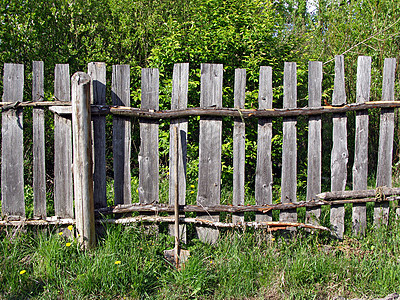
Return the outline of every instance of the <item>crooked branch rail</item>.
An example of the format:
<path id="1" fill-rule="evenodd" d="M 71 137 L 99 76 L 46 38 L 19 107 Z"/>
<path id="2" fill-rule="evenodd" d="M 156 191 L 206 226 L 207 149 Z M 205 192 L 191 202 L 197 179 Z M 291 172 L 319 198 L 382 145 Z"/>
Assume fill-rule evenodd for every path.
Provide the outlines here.
<path id="1" fill-rule="evenodd" d="M 89 155 L 79 168 L 78 157 L 72 158 L 72 146 L 76 147 L 82 140 L 72 140 L 72 112 L 72 104 L 79 97 L 70 98 L 71 93 L 69 65 L 55 66 L 54 101 L 44 101 L 44 70 L 42 61 L 33 63 L 32 101 L 23 101 L 24 69 L 22 65 L 4 64 L 3 101 L 0 105 L 2 113 L 2 163 L 1 184 L 3 225 L 66 224 L 76 221 L 81 232 L 90 231 L 91 222 L 82 219 L 88 204 L 77 205 L 77 201 L 93 201 L 98 222 L 132 222 L 141 221 L 170 222 L 168 217 L 150 216 L 131 217 L 114 220 L 101 220 L 99 214 L 145 213 L 172 212 L 174 196 L 179 198 L 182 222 L 189 222 L 209 228 L 198 228 L 199 238 L 214 243 L 218 236 L 218 227 L 252 226 L 280 228 L 294 226 L 319 229 L 320 205 L 331 205 L 331 229 L 341 239 L 344 232 L 344 204 L 352 203 L 353 232 L 362 234 L 366 227 L 366 202 L 375 202 L 374 221 L 378 224 L 388 222 L 389 201 L 398 200 L 399 191 L 392 188 L 392 160 L 394 132 L 394 109 L 400 107 L 400 101 L 395 101 L 394 88 L 396 60 L 386 58 L 383 73 L 382 101 L 369 100 L 371 59 L 367 57 L 359 57 L 357 76 L 357 103 L 346 104 L 343 56 L 337 56 L 335 66 L 335 82 L 332 106 L 322 106 L 322 62 L 309 62 L 309 106 L 297 108 L 297 79 L 295 63 L 285 63 L 283 108 L 273 108 L 272 67 L 260 67 L 258 109 L 245 109 L 246 70 L 235 71 L 234 108 L 222 107 L 223 65 L 201 64 L 200 107 L 188 108 L 189 64 L 176 64 L 173 72 L 171 110 L 159 110 L 159 74 L 157 69 L 142 69 L 141 108 L 130 107 L 130 66 L 113 66 L 111 89 L 112 105 L 106 105 L 106 68 L 104 63 L 89 63 L 88 72 L 92 80 L 89 89 L 91 104 L 87 106 L 87 115 L 81 125 L 93 120 L 92 141 L 83 142 L 80 149 L 93 146 L 93 161 L 93 179 L 83 173 L 91 164 Z M 23 173 L 23 107 L 33 107 L 33 162 L 34 220 L 26 220 Z M 234 177 L 232 205 L 221 205 L 221 179 L 222 117 L 233 117 L 233 163 Z M 244 205 L 245 142 L 245 118 L 258 119 L 257 162 L 255 177 L 255 193 L 256 205 Z M 189 117 L 199 116 L 199 171 L 197 193 L 197 205 L 186 205 L 186 169 Z M 170 119 L 170 137 L 171 141 L 169 167 L 170 173 L 169 205 L 159 204 L 159 125 L 163 119 Z M 47 217 L 45 159 L 45 108 L 54 112 L 54 198 L 55 216 Z M 297 202 L 297 116 L 308 116 L 308 168 L 306 201 Z M 368 109 L 380 108 L 380 125 L 377 179 L 378 191 L 367 191 L 366 181 L 368 176 Z M 272 204 L 272 118 L 282 117 L 283 127 L 281 204 Z M 333 132 L 331 159 L 331 191 L 321 194 L 322 125 L 322 114 L 332 114 Z M 138 118 L 140 128 L 139 179 L 139 204 L 132 204 L 131 181 L 131 121 Z M 113 119 L 113 135 L 114 207 L 107 207 L 106 188 L 106 117 L 109 113 Z M 356 111 L 356 129 L 352 186 L 358 191 L 344 191 L 347 181 L 348 147 L 347 142 L 347 114 L 351 111 Z M 87 195 L 76 188 L 89 180 L 93 182 L 93 192 Z M 306 225 L 297 222 L 297 210 L 306 206 Z M 219 222 L 219 212 L 232 213 L 232 223 Z M 244 222 L 244 212 L 256 212 L 254 222 Z M 271 210 L 280 210 L 280 222 L 273 224 Z M 197 212 L 197 218 L 184 218 L 184 212 Z M 75 150 L 78 156 L 86 150 Z M 178 138 L 174 133 L 178 127 Z"/>

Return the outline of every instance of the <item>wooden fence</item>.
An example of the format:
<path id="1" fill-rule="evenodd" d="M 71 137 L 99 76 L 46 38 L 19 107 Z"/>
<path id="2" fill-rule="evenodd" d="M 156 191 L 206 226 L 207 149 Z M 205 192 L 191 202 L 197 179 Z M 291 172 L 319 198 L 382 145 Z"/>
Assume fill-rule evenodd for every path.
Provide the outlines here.
<path id="1" fill-rule="evenodd" d="M 181 218 L 182 222 L 198 224 L 197 233 L 203 241 L 214 242 L 218 236 L 218 227 L 241 226 L 255 226 L 280 229 L 295 226 L 318 228 L 322 205 L 331 205 L 330 214 L 331 230 L 341 239 L 344 233 L 345 203 L 352 203 L 353 231 L 362 234 L 366 227 L 366 202 L 374 202 L 374 222 L 388 223 L 389 201 L 398 199 L 399 190 L 392 188 L 392 171 L 394 128 L 394 109 L 400 105 L 394 98 L 396 59 L 386 59 L 383 72 L 382 101 L 370 102 L 371 57 L 358 57 L 356 103 L 346 104 L 343 55 L 335 58 L 335 80 L 331 106 L 321 106 L 323 69 L 321 62 L 310 62 L 308 79 L 309 107 L 297 108 L 297 90 L 296 63 L 285 63 L 283 83 L 283 108 L 273 108 L 272 67 L 261 67 L 259 77 L 259 109 L 245 109 L 246 70 L 235 70 L 234 108 L 222 107 L 223 66 L 219 64 L 201 64 L 200 108 L 187 108 L 188 96 L 189 65 L 184 63 L 174 65 L 171 104 L 171 110 L 159 111 L 159 69 L 143 69 L 141 85 L 141 109 L 130 107 L 130 67 L 126 65 L 113 65 L 111 90 L 112 106 L 106 105 L 106 67 L 104 63 L 89 63 L 88 74 L 76 73 L 70 80 L 69 65 L 56 65 L 54 77 L 54 101 L 44 101 L 44 62 L 33 62 L 32 101 L 23 101 L 24 65 L 5 64 L 3 84 L 1 180 L 2 225 L 31 224 L 70 224 L 75 222 L 81 232 L 94 232 L 94 208 L 97 221 L 119 223 L 139 221 L 159 221 L 172 222 L 174 218 L 158 216 L 160 212 L 172 212 L 175 196 L 179 199 L 181 213 L 196 212 L 197 218 Z M 33 166 L 34 220 L 25 220 L 24 184 L 23 109 L 29 106 L 33 106 Z M 200 116 L 199 133 L 199 161 L 197 205 L 185 205 L 186 185 L 186 158 L 188 135 L 188 117 Z M 233 205 L 221 205 L 221 168 L 222 116 L 233 117 Z M 245 118 L 258 118 L 257 159 L 255 179 L 255 206 L 245 206 Z M 45 133 L 44 109 L 54 111 L 54 201 L 55 217 L 46 215 Z M 308 116 L 307 202 L 297 202 L 297 119 L 299 115 Z M 170 118 L 169 195 L 171 205 L 159 204 L 159 121 Z M 381 108 L 376 190 L 367 191 L 368 165 L 368 110 L 372 108 Z M 283 116 L 281 203 L 272 204 L 272 119 Z M 321 116 L 327 112 L 333 115 L 333 134 L 331 158 L 331 192 L 321 193 L 321 179 L 322 135 Z M 140 125 L 139 184 L 139 204 L 132 203 L 131 178 L 131 121 L 137 117 Z M 106 190 L 106 114 L 113 115 L 112 148 L 114 176 L 114 207 L 107 207 Z M 353 191 L 346 191 L 348 155 L 347 136 L 347 115 L 348 111 L 356 111 L 354 162 L 353 169 Z M 101 215 L 129 213 L 137 211 L 147 215 L 103 220 Z M 306 207 L 306 225 L 297 223 L 297 211 L 298 207 Z M 232 223 L 219 223 L 219 214 L 223 211 L 232 213 Z M 245 211 L 256 211 L 254 222 L 244 222 Z M 280 210 L 280 222 L 272 222 L 272 210 Z M 91 233 L 83 233 L 82 238 L 90 239 Z"/>

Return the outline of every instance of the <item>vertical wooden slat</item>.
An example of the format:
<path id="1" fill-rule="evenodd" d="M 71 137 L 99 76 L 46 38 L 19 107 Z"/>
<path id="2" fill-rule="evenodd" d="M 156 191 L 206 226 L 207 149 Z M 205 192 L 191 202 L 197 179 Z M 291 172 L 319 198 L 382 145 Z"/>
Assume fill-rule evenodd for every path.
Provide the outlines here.
<path id="1" fill-rule="evenodd" d="M 272 159 L 271 155 L 272 143 L 272 118 L 258 118 L 257 159 L 255 185 L 255 197 L 257 205 L 265 205 L 272 204 L 272 187 L 273 183 L 272 170 Z M 259 109 L 271 109 L 273 101 L 272 76 L 272 67 L 260 66 L 259 85 L 259 95 L 258 97 Z M 272 211 L 264 214 L 258 213 L 256 215 L 256 222 L 265 221 L 272 221 Z"/>
<path id="2" fill-rule="evenodd" d="M 234 171 L 233 176 L 233 205 L 244 205 L 245 189 L 245 121 L 241 118 L 234 118 L 233 143 L 233 169 Z M 234 107 L 239 110 L 244 108 L 245 101 L 246 79 L 246 69 L 236 69 L 235 72 L 234 101 Z M 244 218 L 243 214 L 232 215 L 232 223 L 237 223 L 244 222 Z"/>
<path id="3" fill-rule="evenodd" d="M 369 120 L 367 111 L 356 111 L 355 153 L 353 171 L 353 190 L 367 190 L 368 165 L 368 126 Z M 364 103 L 369 101 L 370 95 L 371 71 L 371 57 L 361 56 L 358 59 L 356 95 L 356 103 Z M 353 204 L 352 225 L 353 232 L 356 234 L 364 234 L 366 227 L 366 204 Z"/>
<path id="4" fill-rule="evenodd" d="M 23 143 L 23 112 L 22 108 L 5 110 L 2 114 L 2 147 L 1 178 L 2 214 L 6 216 L 14 216 L 25 217 L 24 192 Z M 4 64 L 3 93 L 3 102 L 23 102 L 24 75 L 24 65 L 20 64 Z"/>
<path id="5" fill-rule="evenodd" d="M 199 153 L 199 178 L 198 185 L 197 204 L 201 206 L 207 206 L 220 204 L 221 167 L 222 124 L 222 119 L 218 117 L 213 118 L 201 117 L 200 122 Z M 222 107 L 222 92 L 223 70 L 223 65 L 219 64 L 201 64 L 201 84 L 200 107 L 206 108 L 209 107 Z M 211 243 L 215 243 L 218 238 L 219 232 L 217 229 L 205 228 L 198 227 L 196 231 L 201 241 Z M 200 218 L 218 221 L 220 217 L 206 213 Z"/>
<path id="6" fill-rule="evenodd" d="M 281 194 L 281 199 L 282 203 L 296 202 L 297 182 L 297 131 L 296 127 L 297 121 L 296 117 L 285 117 L 283 120 L 283 130 L 282 153 L 282 171 Z M 293 108 L 297 107 L 297 86 L 296 63 L 290 62 L 285 62 L 284 69 L 284 78 L 283 82 L 284 86 L 284 91 L 283 108 Z M 297 222 L 297 214 L 296 210 L 286 211 L 280 213 L 280 220 L 282 221 Z"/>
<path id="7" fill-rule="evenodd" d="M 76 226 L 78 231 L 79 241 L 84 248 L 92 248 L 95 243 L 95 227 L 94 210 L 93 187 L 93 176 L 92 169 L 93 165 L 92 158 L 92 140 L 91 136 L 92 130 L 91 126 L 90 105 L 90 91 L 91 79 L 88 74 L 82 72 L 78 72 L 73 75 L 71 82 L 72 84 L 72 114 L 73 136 L 73 157 L 74 179 L 74 186 Z"/>
<path id="8" fill-rule="evenodd" d="M 67 218 L 71 218 L 74 216 L 73 205 L 73 193 L 72 170 L 72 131 L 71 116 L 60 116 L 56 114 L 54 116 L 54 196 L 55 214 L 60 217 Z M 70 83 L 69 64 L 57 64 L 55 67 L 55 72 L 54 95 L 57 100 L 69 102 L 70 100 Z"/>
<path id="9" fill-rule="evenodd" d="M 381 109 L 378 158 L 377 177 L 376 187 L 384 186 L 391 187 L 392 185 L 392 161 L 393 151 L 394 129 L 394 109 L 389 108 L 385 109 Z M 396 59 L 392 58 L 386 58 L 384 64 L 383 76 L 382 97 L 382 101 L 395 101 L 395 81 Z M 374 224 L 387 224 L 389 212 L 389 202 L 384 202 L 382 203 L 375 203 L 374 214 Z"/>
<path id="10" fill-rule="evenodd" d="M 113 116 L 113 157 L 114 179 L 114 204 L 131 204 L 131 172 L 130 168 L 131 148 L 131 121 L 129 117 L 117 116 Z M 130 106 L 130 65 L 113 65 L 112 74 L 112 101 L 113 105 L 124 106 Z"/>
<path id="11" fill-rule="evenodd" d="M 105 155 L 106 141 L 105 128 L 106 120 L 105 116 L 92 116 L 93 124 L 93 158 L 94 166 L 93 171 L 94 204 L 95 208 L 107 207 L 106 190 L 106 162 Z M 101 62 L 93 62 L 88 64 L 88 74 L 91 78 L 91 103 L 99 105 L 106 105 L 106 64 Z"/>
<path id="12" fill-rule="evenodd" d="M 344 191 L 346 186 L 347 174 L 348 151 L 347 146 L 347 118 L 345 113 L 341 114 L 333 114 L 333 146 L 331 156 L 331 191 Z M 332 99 L 332 105 L 344 105 L 346 102 L 345 86 L 344 67 L 344 58 L 341 54 L 335 57 L 335 72 L 334 89 Z M 343 205 L 331 205 L 331 211 L 330 220 L 333 232 L 341 239 L 343 238 L 344 230 L 344 217 L 345 211 Z"/>
<path id="13" fill-rule="evenodd" d="M 175 197 L 178 197 L 178 201 L 179 205 L 185 205 L 186 187 L 186 173 L 187 151 L 188 118 L 181 118 L 177 119 L 172 119 L 170 126 L 170 140 L 169 163 L 169 204 L 173 206 Z M 189 71 L 189 63 L 174 64 L 172 88 L 171 105 L 172 110 L 187 108 Z M 179 225 L 180 239 L 184 242 L 186 242 L 186 225 Z M 169 228 L 171 236 L 175 236 L 174 226 L 170 224 Z M 178 140 L 178 149 L 176 149 L 176 137 Z M 175 132 L 178 132 L 178 137 L 175 136 Z M 178 168 L 176 169 L 176 164 L 178 164 Z M 179 172 L 176 174 L 176 170 Z M 184 217 L 184 214 L 180 216 Z"/>
<path id="14" fill-rule="evenodd" d="M 158 120 L 152 120 L 140 119 L 140 137 L 141 141 L 140 145 L 139 164 L 139 200 L 141 204 L 152 203 L 159 203 L 159 124 Z M 141 109 L 159 110 L 159 69 L 142 69 L 141 96 Z"/>
<path id="15" fill-rule="evenodd" d="M 34 107 L 33 110 L 33 182 L 34 204 L 34 216 L 42 218 L 46 217 L 46 184 L 45 161 L 45 117 L 43 108 Z M 32 88 L 32 101 L 37 102 L 44 100 L 44 63 L 41 61 L 33 61 Z"/>
<path id="16" fill-rule="evenodd" d="M 321 192 L 321 163 L 322 159 L 321 155 L 322 147 L 321 116 L 310 116 L 308 124 L 308 148 L 307 193 L 306 197 L 307 201 L 311 201 L 315 199 L 315 196 Z M 308 64 L 308 77 L 309 107 L 317 107 L 321 106 L 323 69 L 322 62 L 313 61 Z M 306 210 L 306 223 L 317 224 L 319 223 L 320 215 L 320 208 L 312 208 Z"/>

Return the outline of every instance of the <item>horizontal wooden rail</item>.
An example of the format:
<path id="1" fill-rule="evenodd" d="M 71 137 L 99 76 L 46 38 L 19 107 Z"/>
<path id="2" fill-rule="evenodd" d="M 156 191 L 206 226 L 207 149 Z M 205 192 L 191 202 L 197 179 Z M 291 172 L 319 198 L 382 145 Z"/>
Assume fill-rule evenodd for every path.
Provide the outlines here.
<path id="1" fill-rule="evenodd" d="M 183 118 L 193 116 L 218 117 L 256 118 L 265 117 L 290 117 L 302 115 L 309 116 L 333 113 L 340 113 L 370 109 L 375 108 L 396 108 L 400 107 L 400 101 L 371 101 L 373 102 L 347 104 L 340 106 L 326 106 L 314 107 L 292 108 L 281 109 L 277 108 L 269 109 L 248 109 L 226 108 L 192 108 L 173 110 L 156 111 L 152 110 L 121 106 L 91 105 L 91 111 L 92 115 L 103 115 L 110 114 L 131 117 L 136 117 L 152 119 L 166 119 Z M 67 106 L 61 106 L 55 105 L 50 107 L 50 110 L 60 115 L 67 115 L 71 114 L 71 108 Z"/>

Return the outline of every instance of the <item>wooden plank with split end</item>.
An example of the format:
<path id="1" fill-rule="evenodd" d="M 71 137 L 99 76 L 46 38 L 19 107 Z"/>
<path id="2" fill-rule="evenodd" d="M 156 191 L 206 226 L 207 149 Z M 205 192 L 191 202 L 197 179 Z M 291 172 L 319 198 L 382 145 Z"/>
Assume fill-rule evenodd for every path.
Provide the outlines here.
<path id="1" fill-rule="evenodd" d="M 23 145 L 23 108 L 17 108 L 2 112 L 2 125 L 1 129 L 2 137 L 1 176 L 1 193 L 2 215 L 11 216 L 25 217 L 24 190 L 24 168 Z M 6 63 L 4 66 L 3 89 L 3 102 L 15 102 L 23 100 L 24 77 L 24 65 L 20 64 L 10 64 Z"/>

